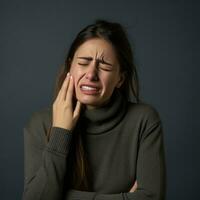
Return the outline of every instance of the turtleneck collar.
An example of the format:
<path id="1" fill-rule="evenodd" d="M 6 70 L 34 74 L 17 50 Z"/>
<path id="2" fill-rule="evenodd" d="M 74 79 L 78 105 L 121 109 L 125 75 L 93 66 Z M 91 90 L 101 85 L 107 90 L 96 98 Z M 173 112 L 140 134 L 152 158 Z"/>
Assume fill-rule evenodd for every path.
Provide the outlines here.
<path id="1" fill-rule="evenodd" d="M 100 134 L 104 133 L 108 131 L 117 125 L 123 117 L 126 111 L 126 107 L 127 103 L 125 99 L 120 92 L 118 89 L 114 90 L 109 102 L 105 105 L 101 107 L 94 109 L 88 110 L 90 109 L 85 109 L 81 118 L 82 118 L 82 126 L 83 124 L 85 131 L 86 129 L 86 134 Z"/>

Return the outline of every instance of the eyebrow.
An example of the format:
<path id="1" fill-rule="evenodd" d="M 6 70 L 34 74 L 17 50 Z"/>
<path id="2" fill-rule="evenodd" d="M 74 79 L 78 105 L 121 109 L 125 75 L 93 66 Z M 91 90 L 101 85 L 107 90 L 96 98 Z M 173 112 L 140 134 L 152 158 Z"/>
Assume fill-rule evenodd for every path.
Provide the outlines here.
<path id="1" fill-rule="evenodd" d="M 105 64 L 112 66 L 114 66 L 112 64 L 107 62 L 103 59 L 96 59 L 97 61 L 102 63 Z M 94 59 L 91 57 L 78 57 L 76 58 L 83 59 L 88 61 L 92 61 Z"/>

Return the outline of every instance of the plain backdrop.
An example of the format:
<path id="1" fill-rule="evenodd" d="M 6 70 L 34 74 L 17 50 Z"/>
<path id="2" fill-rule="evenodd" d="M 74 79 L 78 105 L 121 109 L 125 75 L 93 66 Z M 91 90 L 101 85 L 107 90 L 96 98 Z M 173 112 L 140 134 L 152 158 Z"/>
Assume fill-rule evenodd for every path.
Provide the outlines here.
<path id="1" fill-rule="evenodd" d="M 23 152 L 23 129 L 32 113 L 50 105 L 56 75 L 58 68 L 63 62 L 69 46 L 76 35 L 82 28 L 99 18 L 119 22 L 126 28 L 130 41 L 134 48 L 141 88 L 141 98 L 155 107 L 160 114 L 163 123 L 166 154 L 167 172 L 167 200 L 193 200 L 200 199 L 199 181 L 200 157 L 200 130 L 199 126 L 200 120 L 199 106 L 200 98 L 199 68 L 200 60 L 200 13 L 199 15 L 200 5 L 199 1 L 182 1 L 174 0 L 162 1 L 136 0 L 86 1 L 76 0 L 70 1 L 66 0 L 58 1 L 33 1 L 23 0 L 12 1 L 0 0 L 0 7 L 0 128 L 0 200 L 22 199 L 24 169 Z"/>

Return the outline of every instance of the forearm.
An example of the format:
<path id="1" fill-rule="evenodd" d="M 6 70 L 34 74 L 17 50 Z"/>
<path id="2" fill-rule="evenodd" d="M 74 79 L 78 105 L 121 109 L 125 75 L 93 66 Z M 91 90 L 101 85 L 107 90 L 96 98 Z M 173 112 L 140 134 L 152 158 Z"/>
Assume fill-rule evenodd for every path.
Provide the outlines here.
<path id="1" fill-rule="evenodd" d="M 58 200 L 62 198 L 63 194 L 63 187 L 66 171 L 67 162 L 66 162 L 72 137 L 72 133 L 67 133 L 67 130 L 63 129 L 53 128 L 52 131 L 52 136 L 49 142 L 45 148 L 42 154 L 42 161 L 39 168 L 33 173 L 28 173 L 25 179 L 25 183 L 23 196 L 24 200 L 46 200 L 44 199 L 53 200 Z M 31 170 L 31 163 L 27 163 L 27 167 Z M 27 151 L 29 150 L 27 146 Z"/>
<path id="2" fill-rule="evenodd" d="M 165 199 L 160 197 L 158 198 L 155 196 L 146 191 L 141 189 L 142 190 L 137 190 L 134 192 L 124 192 L 113 194 L 107 194 L 92 192 L 86 192 L 75 190 L 70 190 L 72 189 L 68 190 L 65 200 L 77 199 L 81 198 L 87 200 L 161 200 Z"/>
<path id="3" fill-rule="evenodd" d="M 162 127 L 160 122 L 157 122 L 152 125 L 145 131 L 141 140 L 138 154 L 136 175 L 137 183 L 137 189 L 133 192 L 123 192 L 123 191 L 116 194 L 105 194 L 92 192 L 90 193 L 85 193 L 81 191 L 75 190 L 68 190 L 68 197 L 70 197 L 65 199 L 67 200 L 74 199 L 82 197 L 88 200 L 121 200 L 164 200 L 165 198 L 166 177 L 165 162 L 165 158 L 163 140 Z"/>

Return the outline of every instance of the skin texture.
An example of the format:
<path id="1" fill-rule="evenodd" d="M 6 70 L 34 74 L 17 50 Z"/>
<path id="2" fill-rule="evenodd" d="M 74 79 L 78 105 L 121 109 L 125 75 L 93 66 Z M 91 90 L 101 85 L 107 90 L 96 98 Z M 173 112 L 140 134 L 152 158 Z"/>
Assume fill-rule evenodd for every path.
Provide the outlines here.
<path id="1" fill-rule="evenodd" d="M 77 102 L 74 111 L 73 108 L 72 102 L 74 89 L 73 77 L 68 74 L 65 79 L 61 88 L 58 94 L 56 99 L 53 104 L 53 127 L 58 127 L 70 130 L 72 130 L 75 126 L 80 114 L 81 106 L 81 104 L 78 100 Z"/>
<path id="2" fill-rule="evenodd" d="M 133 186 L 129 192 L 134 192 L 137 188 L 138 184 L 137 186 L 137 180 L 136 180 Z"/>
<path id="3" fill-rule="evenodd" d="M 120 88 L 124 80 L 124 75 L 120 72 L 120 68 L 114 49 L 111 44 L 106 41 L 102 39 L 90 39 L 84 43 L 79 47 L 75 53 L 74 57 L 71 64 L 70 71 L 66 77 L 61 88 L 53 105 L 53 127 L 58 127 L 67 129 L 72 130 L 76 125 L 78 119 L 80 115 L 81 108 L 83 104 L 89 109 L 94 109 L 105 104 L 110 98 L 115 88 Z M 91 91 L 84 91 L 80 88 L 83 85 L 91 86 L 97 89 Z M 129 192 L 134 192 L 137 188 L 137 182 L 136 180 Z M 76 104 L 73 110 L 73 99 L 74 95 L 76 98 Z"/>
<path id="4" fill-rule="evenodd" d="M 102 39 L 90 39 L 81 45 L 77 50 L 74 56 L 73 60 L 71 64 L 70 72 L 74 78 L 76 97 L 80 102 L 86 105 L 89 110 L 96 107 L 101 106 L 108 101 L 112 94 L 115 87 L 119 88 L 123 82 L 124 78 L 123 74 L 120 73 L 120 69 L 119 65 L 114 49 L 111 44 L 106 41 Z M 81 89 L 81 85 L 91 85 L 97 88 L 97 92 L 94 94 L 87 94 L 83 93 Z"/>

